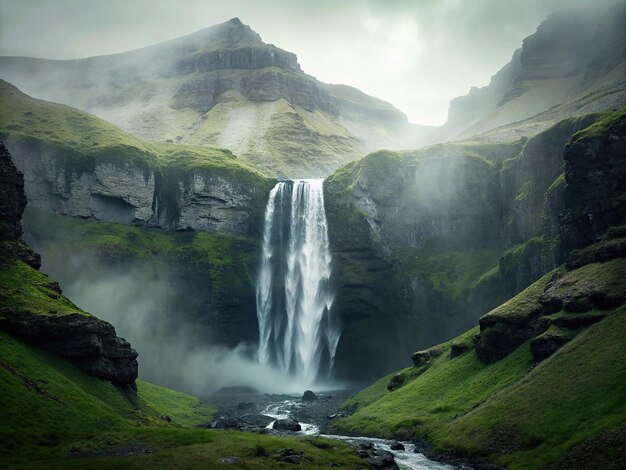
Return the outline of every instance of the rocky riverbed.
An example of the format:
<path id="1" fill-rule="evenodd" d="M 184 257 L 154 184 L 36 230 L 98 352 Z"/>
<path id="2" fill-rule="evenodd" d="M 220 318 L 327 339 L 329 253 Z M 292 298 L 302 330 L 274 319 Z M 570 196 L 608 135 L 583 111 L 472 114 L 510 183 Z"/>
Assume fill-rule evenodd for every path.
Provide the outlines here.
<path id="1" fill-rule="evenodd" d="M 251 391 L 236 391 L 228 390 L 209 399 L 218 406 L 219 410 L 214 420 L 205 426 L 214 429 L 231 429 L 253 432 L 283 435 L 300 435 L 319 436 L 341 440 L 354 447 L 355 451 L 375 469 L 450 470 L 457 467 L 430 460 L 416 450 L 415 444 L 411 443 L 364 437 L 345 436 L 325 434 L 324 429 L 331 421 L 345 414 L 339 410 L 339 404 L 354 393 L 350 390 L 340 390 L 299 395 L 261 394 Z"/>

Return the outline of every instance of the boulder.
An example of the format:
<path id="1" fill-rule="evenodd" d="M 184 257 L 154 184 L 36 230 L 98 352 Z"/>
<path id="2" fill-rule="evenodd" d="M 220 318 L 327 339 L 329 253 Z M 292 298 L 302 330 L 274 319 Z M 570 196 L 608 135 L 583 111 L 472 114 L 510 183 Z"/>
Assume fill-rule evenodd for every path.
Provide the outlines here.
<path id="1" fill-rule="evenodd" d="M 270 424 L 275 419 L 269 416 L 257 413 L 249 413 L 249 414 L 242 415 L 240 419 L 245 425 L 250 426 L 264 428 Z"/>
<path id="2" fill-rule="evenodd" d="M 231 417 L 225 416 L 220 416 L 215 420 L 211 423 L 210 427 L 214 429 L 242 430 L 244 423 L 238 418 Z"/>
<path id="3" fill-rule="evenodd" d="M 405 450 L 405 446 L 400 442 L 398 441 L 394 441 L 390 446 L 391 450 L 399 450 L 403 451 Z"/>
<path id="4" fill-rule="evenodd" d="M 320 399 L 317 396 L 314 392 L 310 390 L 306 390 L 303 395 L 302 397 L 302 401 L 316 401 Z"/>
<path id="5" fill-rule="evenodd" d="M 388 391 L 393 391 L 401 387 L 405 382 L 405 378 L 404 374 L 400 373 L 398 373 L 393 375 L 389 382 L 387 386 Z"/>
<path id="6" fill-rule="evenodd" d="M 433 348 L 427 350 L 414 352 L 412 356 L 412 360 L 415 367 L 419 367 L 428 363 L 431 359 L 441 355 L 442 351 L 441 349 Z"/>
<path id="7" fill-rule="evenodd" d="M 357 454 L 369 464 L 373 469 L 394 470 L 399 468 L 392 453 L 384 450 L 378 449 L 371 443 L 366 442 L 364 443 L 359 443 L 356 447 Z"/>
<path id="8" fill-rule="evenodd" d="M 291 418 L 287 418 L 285 419 L 280 419 L 275 421 L 272 426 L 273 430 L 285 431 L 298 432 L 302 430 L 301 426 L 298 422 Z"/>
<path id="9" fill-rule="evenodd" d="M 454 358 L 459 356 L 470 350 L 471 350 L 471 345 L 467 343 L 459 342 L 454 342 L 451 346 L 449 357 Z"/>
<path id="10" fill-rule="evenodd" d="M 256 403 L 248 401 L 249 402 L 241 402 L 237 404 L 237 410 L 242 411 L 252 412 L 256 412 L 258 410 L 258 406 Z"/>
<path id="11" fill-rule="evenodd" d="M 530 348 L 535 362 L 539 362 L 549 357 L 557 351 L 562 346 L 570 340 L 570 336 L 562 334 L 551 334 L 545 333 L 530 340 Z"/>

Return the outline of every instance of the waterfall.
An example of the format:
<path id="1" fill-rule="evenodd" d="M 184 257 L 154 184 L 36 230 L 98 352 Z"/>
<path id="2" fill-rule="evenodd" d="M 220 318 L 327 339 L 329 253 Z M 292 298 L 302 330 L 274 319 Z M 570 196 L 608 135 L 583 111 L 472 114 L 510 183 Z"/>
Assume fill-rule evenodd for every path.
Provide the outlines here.
<path id="1" fill-rule="evenodd" d="M 269 364 L 310 384 L 319 379 L 329 378 L 333 365 L 340 334 L 340 328 L 331 311 L 333 296 L 329 284 L 332 258 L 329 247 L 327 223 L 325 216 L 322 179 L 280 181 L 270 193 L 266 209 L 261 264 L 256 289 L 257 313 L 259 329 L 258 359 L 261 363 Z"/>

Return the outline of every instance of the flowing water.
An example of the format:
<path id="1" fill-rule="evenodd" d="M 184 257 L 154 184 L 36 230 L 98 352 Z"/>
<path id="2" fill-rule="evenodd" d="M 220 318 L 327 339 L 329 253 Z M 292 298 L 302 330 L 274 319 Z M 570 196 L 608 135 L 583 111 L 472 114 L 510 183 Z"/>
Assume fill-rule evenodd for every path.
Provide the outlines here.
<path id="1" fill-rule="evenodd" d="M 270 365 L 293 377 L 304 387 L 330 379 L 336 351 L 341 332 L 338 322 L 332 315 L 333 293 L 329 284 L 332 263 L 325 212 L 322 179 L 281 181 L 270 192 L 265 214 L 261 267 L 256 288 L 256 295 L 259 336 L 258 358 L 260 363 Z M 354 445 L 363 442 L 369 442 L 379 449 L 392 452 L 400 469 L 449 470 L 455 467 L 432 461 L 414 450 L 415 444 L 406 441 L 404 451 L 391 451 L 390 441 L 360 437 L 351 437 L 319 434 L 322 423 L 311 412 L 312 408 L 323 406 L 325 402 L 305 403 L 293 396 L 266 396 L 259 410 L 263 415 L 276 419 L 295 418 L 303 428 L 298 434 L 323 436 L 344 441 Z M 266 427 L 272 431 L 274 421 Z"/>
<path id="2" fill-rule="evenodd" d="M 312 384 L 316 381 L 330 378 L 341 330 L 332 313 L 333 294 L 329 285 L 332 260 L 329 245 L 327 224 L 324 207 L 323 179 L 280 181 L 270 193 L 266 209 L 261 266 L 256 289 L 257 313 L 260 334 L 258 352 L 259 362 L 271 365 L 297 378 L 304 384 Z"/>

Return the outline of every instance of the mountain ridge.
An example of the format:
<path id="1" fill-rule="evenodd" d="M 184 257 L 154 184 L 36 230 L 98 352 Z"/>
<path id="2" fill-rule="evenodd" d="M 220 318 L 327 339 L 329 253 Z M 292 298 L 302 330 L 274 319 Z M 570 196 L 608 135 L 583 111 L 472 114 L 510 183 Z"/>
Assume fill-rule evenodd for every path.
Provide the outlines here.
<path id="1" fill-rule="evenodd" d="M 428 128 L 411 125 L 404 114 L 387 102 L 367 95 L 351 87 L 325 84 L 302 71 L 295 54 L 266 43 L 247 25 L 236 18 L 175 39 L 132 51 L 65 61 L 15 57 L 0 57 L 0 76 L 31 95 L 72 106 L 87 111 L 113 123 L 134 135 L 149 140 L 193 144 L 227 148 L 245 160 L 277 177 L 307 177 L 327 175 L 341 165 L 379 147 L 411 146 Z"/>
<path id="2" fill-rule="evenodd" d="M 472 87 L 469 94 L 451 99 L 447 123 L 428 137 L 429 142 L 472 138 L 495 142 L 503 142 L 531 136 L 566 118 L 619 107 L 626 105 L 626 33 L 626 2 L 621 1 L 606 9 L 596 9 L 585 7 L 560 10 L 551 14 L 538 26 L 536 31 L 524 39 L 521 47 L 514 52 L 510 61 L 499 70 L 485 87 Z"/>

